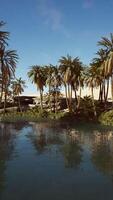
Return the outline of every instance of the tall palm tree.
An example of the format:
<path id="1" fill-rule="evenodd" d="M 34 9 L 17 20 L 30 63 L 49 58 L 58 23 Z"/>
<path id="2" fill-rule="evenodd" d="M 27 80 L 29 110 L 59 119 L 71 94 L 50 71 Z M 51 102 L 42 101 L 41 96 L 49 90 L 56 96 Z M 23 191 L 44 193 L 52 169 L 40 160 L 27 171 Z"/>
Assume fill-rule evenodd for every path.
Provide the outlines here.
<path id="1" fill-rule="evenodd" d="M 3 59 L 2 61 L 3 53 L 3 48 L 4 50 L 6 45 L 8 45 L 7 42 L 7 41 L 9 37 L 9 32 L 1 30 L 2 28 L 5 24 L 5 22 L 1 21 L 0 22 L 0 65 L 1 79 L 0 83 L 1 89 L 0 87 L 1 97 L 2 95 L 3 90 L 2 92 L 3 88 L 2 80 L 3 72 L 3 68 L 2 70 L 3 66 Z M 1 103 L 1 98 L 0 101 Z"/>
<path id="2" fill-rule="evenodd" d="M 52 76 L 51 86 L 52 92 L 54 95 L 54 111 L 57 112 L 58 110 L 58 99 L 60 95 L 60 88 L 62 83 L 61 78 L 61 74 L 60 76 L 59 70 L 57 66 L 54 66 Z"/>
<path id="3" fill-rule="evenodd" d="M 102 37 L 100 41 L 99 40 L 98 45 L 103 47 L 108 53 L 113 50 L 113 33 L 110 33 L 110 38 L 104 37 Z"/>
<path id="4" fill-rule="evenodd" d="M 111 88 L 112 100 L 113 102 L 113 35 L 111 32 L 110 37 L 111 38 L 102 37 L 102 38 L 98 43 L 98 45 L 103 47 L 105 52 L 106 52 L 106 56 L 105 58 L 102 67 L 103 65 L 103 68 L 105 76 L 109 77 L 108 78 L 108 81 L 110 77 L 111 81 Z M 108 83 L 109 85 L 109 80 Z"/>
<path id="5" fill-rule="evenodd" d="M 45 71 L 47 75 L 46 84 L 48 86 L 49 100 L 49 106 L 50 110 L 52 110 L 51 101 L 51 94 L 52 84 L 54 69 L 54 67 L 51 63 L 49 66 L 45 66 Z"/>
<path id="6" fill-rule="evenodd" d="M 18 103 L 20 111 L 22 111 L 21 105 L 20 102 L 20 98 L 19 98 L 22 93 L 24 92 L 24 88 L 26 87 L 24 79 L 23 81 L 22 78 L 18 78 L 20 79 L 15 79 L 17 80 L 13 81 L 12 86 L 13 91 L 13 95 L 18 97 Z"/>
<path id="7" fill-rule="evenodd" d="M 32 66 L 30 71 L 28 72 L 28 76 L 31 80 L 33 84 L 34 83 L 37 87 L 37 91 L 38 89 L 40 93 L 40 101 L 41 109 L 43 109 L 43 93 L 44 87 L 46 83 L 46 75 L 44 71 L 44 67 L 38 66 L 39 65 L 35 65 L 33 66 Z"/>
<path id="8" fill-rule="evenodd" d="M 73 59 L 72 72 L 73 76 L 72 74 L 71 85 L 71 87 L 75 94 L 75 101 L 76 107 L 79 107 L 81 95 L 81 89 L 83 86 L 83 67 L 81 62 L 79 58 L 77 57 Z M 79 97 L 77 100 L 77 93 L 78 89 L 80 90 Z M 72 95 L 72 92 L 71 93 Z"/>
<path id="9" fill-rule="evenodd" d="M 91 89 L 92 102 L 94 111 L 94 115 L 96 118 L 97 114 L 95 105 L 94 96 L 94 87 L 97 87 L 98 85 L 97 78 L 95 73 L 94 66 L 90 67 L 87 71 L 85 80 L 86 86 L 90 87 L 88 88 L 92 88 Z"/>
<path id="10" fill-rule="evenodd" d="M 106 77 L 108 77 L 108 82 L 110 78 L 111 80 L 111 88 L 112 102 L 113 100 L 113 51 L 111 51 L 108 55 L 106 60 L 105 63 L 105 69 L 104 67 Z M 108 83 L 109 85 L 109 82 Z"/>
<path id="11" fill-rule="evenodd" d="M 72 62 L 72 57 L 68 55 L 67 56 L 67 57 L 62 56 L 59 60 L 60 65 L 59 68 L 61 75 L 63 84 L 65 89 L 66 101 L 69 112 L 71 108 L 70 107 L 71 97 L 70 86 L 70 82 L 72 77 L 72 73 L 71 71 L 73 60 Z"/>
<path id="12" fill-rule="evenodd" d="M 72 112 L 72 89 L 74 90 L 75 94 L 75 100 L 77 99 L 76 96 L 76 91 L 78 88 L 79 82 L 78 84 L 78 79 L 79 79 L 82 68 L 82 64 L 79 59 L 78 57 L 74 58 L 70 57 L 72 56 L 67 55 L 67 57 L 61 57 L 60 61 L 59 59 L 60 64 L 59 68 L 61 73 L 62 79 L 65 89 L 66 98 L 67 106 L 70 112 L 71 110 Z"/>
<path id="13" fill-rule="evenodd" d="M 15 72 L 16 66 L 18 60 L 18 56 L 16 51 L 14 50 L 5 50 L 5 47 L 2 47 L 0 52 L 0 56 L 1 70 L 2 81 L 1 90 L 1 95 L 0 102 L 2 101 L 3 93 L 3 92 L 5 93 L 5 97 L 4 106 L 5 108 L 7 93 L 8 86 L 10 82 L 10 79 L 15 76 Z"/>
<path id="14" fill-rule="evenodd" d="M 108 97 L 109 85 L 109 76 L 106 72 L 106 65 L 107 51 L 106 49 L 102 49 L 102 48 L 98 50 L 96 54 L 99 57 L 94 58 L 91 64 L 91 67 L 92 65 L 94 72 L 95 70 L 95 75 L 98 81 L 100 90 L 99 93 L 99 100 L 103 101 L 103 99 L 106 104 L 106 102 Z"/>

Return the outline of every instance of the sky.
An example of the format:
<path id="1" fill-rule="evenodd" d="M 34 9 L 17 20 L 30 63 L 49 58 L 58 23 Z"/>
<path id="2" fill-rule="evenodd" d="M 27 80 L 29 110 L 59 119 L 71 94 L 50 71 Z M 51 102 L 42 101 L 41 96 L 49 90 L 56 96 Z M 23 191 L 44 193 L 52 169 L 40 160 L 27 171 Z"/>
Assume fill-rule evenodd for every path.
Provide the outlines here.
<path id="1" fill-rule="evenodd" d="M 37 91 L 35 85 L 31 84 L 27 77 L 27 73 L 32 65 L 45 65 L 50 64 L 56 65 L 61 56 L 65 56 L 69 54 L 74 57 L 78 56 L 84 64 L 88 65 L 91 61 L 99 47 L 98 48 L 97 43 L 103 35 L 109 37 L 109 33 L 113 33 L 113 0 L 0 0 L 0 21 L 2 20 L 7 23 L 5 27 L 10 33 L 9 48 L 17 50 L 19 57 L 19 62 L 17 66 L 16 75 L 26 81 L 27 88 L 25 88 L 24 95 L 32 95 L 37 94 Z"/>

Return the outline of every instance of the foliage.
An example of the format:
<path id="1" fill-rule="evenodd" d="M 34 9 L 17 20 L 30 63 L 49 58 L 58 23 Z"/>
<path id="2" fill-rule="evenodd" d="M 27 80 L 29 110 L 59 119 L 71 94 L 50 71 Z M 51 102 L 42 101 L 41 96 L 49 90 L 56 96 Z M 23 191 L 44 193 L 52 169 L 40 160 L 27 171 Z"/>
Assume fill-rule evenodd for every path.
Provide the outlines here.
<path id="1" fill-rule="evenodd" d="M 90 119 L 94 118 L 94 110 L 92 101 L 92 97 L 90 96 L 86 96 L 83 98 L 81 98 L 80 110 L 79 108 L 78 113 L 79 111 L 82 118 L 83 116 L 84 120 L 86 117 L 86 120 L 92 118 Z"/>
<path id="2" fill-rule="evenodd" d="M 40 118 L 60 119 L 60 118 L 64 119 L 65 118 L 70 119 L 74 117 L 76 112 L 76 118 L 78 117 L 91 119 L 95 118 L 96 119 L 101 111 L 99 103 L 94 98 L 94 88 L 99 88 L 99 102 L 106 107 L 106 103 L 108 99 L 108 95 L 110 86 L 111 86 L 111 90 L 112 100 L 113 102 L 113 34 L 111 33 L 109 38 L 103 37 L 101 39 L 98 43 L 99 49 L 96 54 L 96 57 L 92 59 L 89 67 L 85 67 L 79 58 L 80 57 L 72 57 L 69 55 L 60 57 L 57 67 L 51 64 L 46 66 L 36 64 L 31 67 L 28 73 L 28 77 L 30 78 L 31 82 L 35 84 L 40 93 L 40 109 L 36 108 L 25 113 L 13 113 L 19 118 L 25 117 L 25 119 L 30 118 L 30 114 L 34 120 Z M 6 111 L 6 105 L 8 101 L 8 97 L 12 95 L 18 97 L 18 106 L 20 111 L 22 112 L 19 96 L 24 90 L 25 83 L 20 77 L 19 79 L 15 78 L 15 71 L 17 66 L 18 58 L 17 52 L 14 50 L 9 50 L 8 48 L 9 32 L 3 30 L 5 23 L 2 21 L 0 21 L 0 92 L 1 90 L 0 99 L 0 107 L 4 107 L 4 114 Z M 62 90 L 65 90 L 65 95 L 66 99 L 65 103 L 67 107 L 69 113 L 62 112 L 59 102 Z M 82 88 L 85 87 L 89 87 L 91 90 L 91 97 L 87 97 L 81 98 Z M 112 123 L 112 117 L 111 113 L 107 114 L 103 114 L 101 118 L 102 118 L 103 122 L 105 117 L 110 119 L 105 119 L 106 123 Z M 51 112 L 46 111 L 44 107 L 46 103 L 44 97 L 45 88 L 48 95 L 48 104 L 47 106 Z M 9 117 L 10 114 L 7 114 L 2 117 Z M 74 98 L 72 97 L 74 93 Z M 52 96 L 52 101 L 50 100 Z"/>
<path id="3" fill-rule="evenodd" d="M 27 112 L 14 112 L 2 114 L 0 116 L 0 121 L 6 122 L 10 122 L 25 121 L 38 121 L 43 120 L 41 121 L 46 120 L 52 120 L 56 119 L 57 120 L 62 118 L 65 114 L 66 113 L 60 112 L 56 113 L 50 112 L 45 111 L 47 110 L 41 110 L 40 108 L 36 107 L 30 110 L 25 111 Z"/>
<path id="4" fill-rule="evenodd" d="M 112 125 L 113 127 L 113 110 L 109 110 L 111 111 L 104 112 L 100 115 L 99 120 L 102 124 L 107 125 Z"/>

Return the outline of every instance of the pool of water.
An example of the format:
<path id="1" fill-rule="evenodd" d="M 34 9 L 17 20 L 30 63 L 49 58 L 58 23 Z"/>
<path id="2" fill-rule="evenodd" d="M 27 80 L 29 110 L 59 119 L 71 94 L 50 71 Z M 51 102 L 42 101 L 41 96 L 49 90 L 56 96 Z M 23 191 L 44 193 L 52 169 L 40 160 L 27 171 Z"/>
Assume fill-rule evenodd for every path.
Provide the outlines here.
<path id="1" fill-rule="evenodd" d="M 1 123 L 0 126 L 0 200 L 72 200 L 113 200 L 113 129 L 97 125 L 83 124 L 78 125 L 56 124 L 42 123 L 16 124 L 7 124 Z"/>

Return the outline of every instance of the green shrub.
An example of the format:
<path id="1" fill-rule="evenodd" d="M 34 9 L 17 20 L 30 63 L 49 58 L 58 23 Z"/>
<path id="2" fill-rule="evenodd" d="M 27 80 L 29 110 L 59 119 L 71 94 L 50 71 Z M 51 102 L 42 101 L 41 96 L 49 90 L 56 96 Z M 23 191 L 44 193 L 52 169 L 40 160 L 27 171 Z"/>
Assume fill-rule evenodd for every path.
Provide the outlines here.
<path id="1" fill-rule="evenodd" d="M 80 109 L 80 113 L 83 118 L 88 118 L 86 119 L 94 117 L 94 110 L 92 98 L 91 96 L 86 96 L 83 98 L 81 98 Z"/>
<path id="2" fill-rule="evenodd" d="M 105 112 L 101 114 L 99 118 L 99 122 L 100 122 L 105 125 L 112 125 L 113 127 L 113 110 L 112 110 Z"/>

